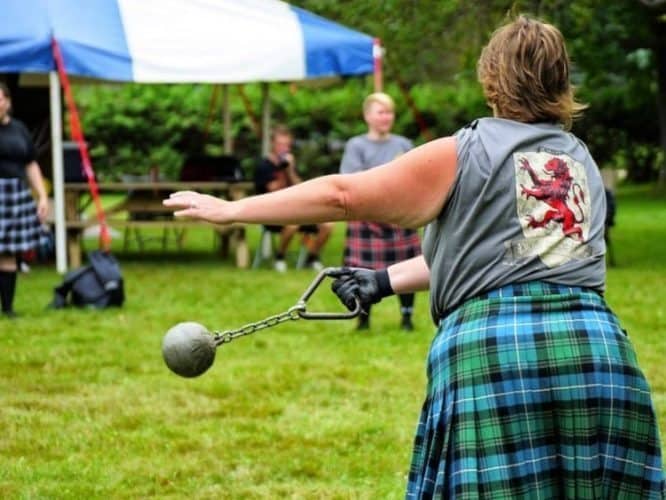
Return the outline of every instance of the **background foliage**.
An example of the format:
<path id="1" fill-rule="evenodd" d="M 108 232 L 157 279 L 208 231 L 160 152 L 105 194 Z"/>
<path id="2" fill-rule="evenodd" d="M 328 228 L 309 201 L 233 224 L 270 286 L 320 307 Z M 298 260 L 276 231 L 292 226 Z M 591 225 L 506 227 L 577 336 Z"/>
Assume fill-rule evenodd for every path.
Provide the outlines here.
<path id="1" fill-rule="evenodd" d="M 460 0 L 388 0 L 381 2 L 331 2 L 327 0 L 297 0 L 292 3 L 382 39 L 385 49 L 385 90 L 397 99 L 399 117 L 394 131 L 420 142 L 434 136 L 449 134 L 476 117 L 488 114 L 475 74 L 476 60 L 484 43 L 509 12 L 528 12 L 555 23 L 564 33 L 573 63 L 573 76 L 581 100 L 589 104 L 588 112 L 574 127 L 574 132 L 586 141 L 600 165 L 627 169 L 633 181 L 653 180 L 666 165 L 659 135 L 657 104 L 659 92 L 658 49 L 663 42 L 661 17 L 638 1 L 554 0 L 467 2 Z M 212 85 L 147 85 L 79 86 L 76 91 L 96 168 L 103 176 L 116 177 L 121 173 L 146 174 L 152 165 L 159 165 L 163 177 L 175 178 L 188 154 L 221 152 L 222 139 L 220 102 Z M 296 132 L 301 169 L 308 177 L 336 171 L 345 139 L 364 131 L 360 110 L 361 99 L 372 90 L 372 78 L 352 78 L 327 85 L 307 83 L 275 84 L 271 86 L 274 119 L 289 124 Z M 231 86 L 235 154 L 242 160 L 249 177 L 261 144 L 252 117 L 259 115 L 261 99 L 259 85 Z"/>

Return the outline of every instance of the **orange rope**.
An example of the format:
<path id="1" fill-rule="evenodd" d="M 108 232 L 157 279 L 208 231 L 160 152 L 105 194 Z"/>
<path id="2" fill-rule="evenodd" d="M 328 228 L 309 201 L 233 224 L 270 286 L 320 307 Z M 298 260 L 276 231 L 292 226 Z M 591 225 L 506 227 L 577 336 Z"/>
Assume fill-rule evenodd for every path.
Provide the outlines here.
<path id="1" fill-rule="evenodd" d="M 415 102 L 405 82 L 403 81 L 397 73 L 395 77 L 399 88 L 404 97 L 409 108 L 419 128 L 421 134 L 426 141 L 433 139 L 433 134 L 428 127 Z"/>
<path id="2" fill-rule="evenodd" d="M 217 102 L 219 94 L 220 86 L 214 84 L 211 96 L 206 124 L 205 123 L 203 142 L 206 143 L 210 132 L 210 128 L 213 120 L 213 116 L 215 112 L 215 108 L 217 107 Z"/>
<path id="3" fill-rule="evenodd" d="M 69 113 L 70 120 L 71 138 L 77 143 L 81 157 L 83 168 L 93 200 L 100 229 L 100 248 L 106 251 L 110 251 L 111 239 L 95 176 L 91 161 L 89 155 L 76 105 L 73 96 L 70 83 L 66 72 L 63 57 L 57 42 L 54 37 L 52 40 L 52 49 L 60 81 L 63 88 Z"/>
<path id="4" fill-rule="evenodd" d="M 249 100 L 246 94 L 242 85 L 238 85 L 238 91 L 245 108 L 247 114 L 250 119 L 252 125 L 255 133 L 260 139 L 262 135 L 260 122 L 253 110 L 252 105 Z"/>

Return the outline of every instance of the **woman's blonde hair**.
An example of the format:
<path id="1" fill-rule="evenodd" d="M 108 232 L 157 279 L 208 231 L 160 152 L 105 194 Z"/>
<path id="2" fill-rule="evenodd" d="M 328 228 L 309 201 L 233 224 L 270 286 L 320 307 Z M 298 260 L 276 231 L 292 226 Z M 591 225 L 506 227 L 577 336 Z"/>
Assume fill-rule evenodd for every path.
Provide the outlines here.
<path id="1" fill-rule="evenodd" d="M 369 95 L 364 99 L 363 104 L 363 111 L 365 114 L 373 103 L 379 103 L 384 105 L 388 107 L 393 110 L 395 109 L 395 105 L 394 101 L 388 94 L 380 92 L 376 92 Z"/>
<path id="2" fill-rule="evenodd" d="M 573 121 L 587 105 L 576 102 L 574 95 L 574 88 L 570 82 L 570 62 L 563 36 L 555 26 L 521 15 L 496 31 L 482 52 L 477 65 L 477 73 L 487 101 L 494 111 L 495 116 L 529 123 L 542 122 L 557 122 L 563 124 L 566 129 L 570 128 Z"/>

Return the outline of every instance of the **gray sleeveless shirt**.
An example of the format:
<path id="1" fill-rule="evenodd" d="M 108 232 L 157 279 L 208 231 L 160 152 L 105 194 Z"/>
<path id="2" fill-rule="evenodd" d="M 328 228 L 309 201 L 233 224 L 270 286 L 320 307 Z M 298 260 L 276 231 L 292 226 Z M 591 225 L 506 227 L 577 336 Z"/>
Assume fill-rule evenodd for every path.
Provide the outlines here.
<path id="1" fill-rule="evenodd" d="M 366 133 L 352 138 L 347 142 L 340 167 L 340 173 L 345 174 L 359 172 L 379 166 L 392 160 L 404 153 L 412 149 L 413 145 L 411 141 L 404 137 L 397 135 L 391 134 L 384 140 L 373 140 L 368 137 Z"/>
<path id="2" fill-rule="evenodd" d="M 435 322 L 464 301 L 481 293 L 513 283 L 541 280 L 564 285 L 588 287 L 603 293 L 605 281 L 605 246 L 604 239 L 605 193 L 598 168 L 583 142 L 554 124 L 528 124 L 496 118 L 483 118 L 457 132 L 457 174 L 440 216 L 426 227 L 423 243 L 424 256 L 430 269 L 431 313 Z"/>

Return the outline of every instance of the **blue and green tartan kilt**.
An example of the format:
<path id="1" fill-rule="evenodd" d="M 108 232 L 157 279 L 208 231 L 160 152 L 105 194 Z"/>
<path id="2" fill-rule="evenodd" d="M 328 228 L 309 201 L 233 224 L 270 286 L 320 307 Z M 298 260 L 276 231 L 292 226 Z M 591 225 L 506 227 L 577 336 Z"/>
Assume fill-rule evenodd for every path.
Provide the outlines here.
<path id="1" fill-rule="evenodd" d="M 657 422 L 648 386 L 629 339 L 600 295 L 586 289 L 533 282 L 503 287 L 466 302 L 442 320 L 430 350 L 427 364 L 428 390 L 417 429 L 406 498 L 573 499 L 641 498 L 661 499 L 666 497 Z"/>

